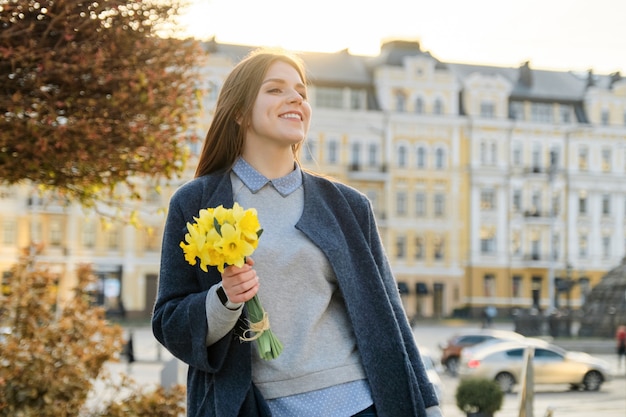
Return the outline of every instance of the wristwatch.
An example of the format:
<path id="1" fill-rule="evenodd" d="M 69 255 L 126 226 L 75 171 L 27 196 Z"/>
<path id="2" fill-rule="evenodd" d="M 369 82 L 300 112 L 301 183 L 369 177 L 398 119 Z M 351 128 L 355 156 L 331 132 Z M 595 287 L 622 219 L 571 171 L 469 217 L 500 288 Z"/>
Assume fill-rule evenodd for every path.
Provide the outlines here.
<path id="1" fill-rule="evenodd" d="M 242 303 L 232 303 L 228 298 L 221 284 L 217 288 L 216 292 L 223 306 L 230 310 L 238 310 Z"/>

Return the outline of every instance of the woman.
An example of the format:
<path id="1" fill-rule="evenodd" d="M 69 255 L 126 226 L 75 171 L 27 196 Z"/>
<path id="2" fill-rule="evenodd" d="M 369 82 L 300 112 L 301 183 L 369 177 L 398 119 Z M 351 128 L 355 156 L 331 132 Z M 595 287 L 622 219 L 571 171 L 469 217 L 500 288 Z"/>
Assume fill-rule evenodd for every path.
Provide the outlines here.
<path id="1" fill-rule="evenodd" d="M 254 52 L 235 67 L 224 83 L 197 167 L 195 179 L 181 187 L 172 197 L 164 234 L 159 287 L 152 321 L 155 337 L 174 355 L 189 364 L 187 404 L 189 416 L 384 416 L 393 417 L 442 415 L 433 388 L 429 383 L 403 309 L 395 283 L 378 234 L 371 206 L 365 196 L 353 189 L 301 170 L 295 156 L 307 134 L 311 117 L 304 70 L 299 59 L 284 52 L 261 50 Z M 222 206 L 229 208 L 236 202 L 244 208 L 256 208 L 263 231 L 256 251 L 243 267 L 228 266 L 221 275 L 215 267 L 205 273 L 197 266 L 188 265 L 179 246 L 187 230 L 186 225 L 203 208 Z M 245 303 L 257 294 L 268 313 L 272 330 L 285 347 L 276 360 L 260 360 L 250 343 L 238 339 L 248 327 Z"/>

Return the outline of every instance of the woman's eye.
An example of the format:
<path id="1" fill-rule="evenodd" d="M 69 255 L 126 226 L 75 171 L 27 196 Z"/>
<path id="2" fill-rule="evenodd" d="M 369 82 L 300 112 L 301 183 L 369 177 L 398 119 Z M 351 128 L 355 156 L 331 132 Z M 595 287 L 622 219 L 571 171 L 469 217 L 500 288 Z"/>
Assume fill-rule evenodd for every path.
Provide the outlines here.
<path id="1" fill-rule="evenodd" d="M 268 91 L 268 92 L 273 93 L 280 93 L 281 91 L 281 90 L 277 88 L 273 88 L 269 90 Z"/>

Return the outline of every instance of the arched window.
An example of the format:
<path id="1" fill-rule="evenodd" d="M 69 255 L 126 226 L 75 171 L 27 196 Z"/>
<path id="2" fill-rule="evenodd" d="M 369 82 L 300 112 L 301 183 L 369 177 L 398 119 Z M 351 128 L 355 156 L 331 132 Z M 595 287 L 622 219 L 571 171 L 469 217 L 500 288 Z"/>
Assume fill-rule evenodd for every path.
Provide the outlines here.
<path id="1" fill-rule="evenodd" d="M 422 98 L 423 97 L 417 97 L 416 101 L 415 102 L 415 113 L 419 114 L 423 114 L 424 112 L 424 102 Z"/>
<path id="2" fill-rule="evenodd" d="M 435 168 L 438 169 L 444 169 L 446 164 L 445 163 L 445 152 L 443 148 L 437 148 L 435 152 Z"/>
<path id="3" fill-rule="evenodd" d="M 405 145 L 399 145 L 397 151 L 397 166 L 403 168 L 407 166 L 407 150 Z"/>
<path id="4" fill-rule="evenodd" d="M 443 114 L 444 112 L 444 108 L 442 100 L 439 98 L 437 98 L 434 103 L 433 113 L 439 115 Z"/>
<path id="5" fill-rule="evenodd" d="M 402 91 L 398 91 L 395 93 L 396 107 L 396 111 L 401 112 L 405 112 L 406 110 L 406 96 L 404 92 Z"/>
<path id="6" fill-rule="evenodd" d="M 424 147 L 420 145 L 417 149 L 416 156 L 416 167 L 422 169 L 426 167 L 426 151 Z"/>

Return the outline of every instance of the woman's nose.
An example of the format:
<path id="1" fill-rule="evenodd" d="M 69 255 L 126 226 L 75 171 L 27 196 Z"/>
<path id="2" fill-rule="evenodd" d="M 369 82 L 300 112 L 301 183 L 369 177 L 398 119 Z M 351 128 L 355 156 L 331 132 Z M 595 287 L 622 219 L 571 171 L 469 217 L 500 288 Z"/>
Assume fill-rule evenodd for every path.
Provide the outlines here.
<path id="1" fill-rule="evenodd" d="M 303 99 L 302 95 L 298 92 L 294 90 L 293 92 L 292 90 L 289 96 L 289 102 L 292 103 L 300 103 L 304 100 Z"/>

